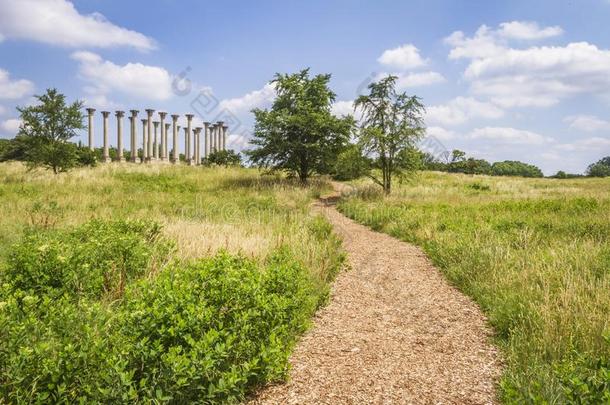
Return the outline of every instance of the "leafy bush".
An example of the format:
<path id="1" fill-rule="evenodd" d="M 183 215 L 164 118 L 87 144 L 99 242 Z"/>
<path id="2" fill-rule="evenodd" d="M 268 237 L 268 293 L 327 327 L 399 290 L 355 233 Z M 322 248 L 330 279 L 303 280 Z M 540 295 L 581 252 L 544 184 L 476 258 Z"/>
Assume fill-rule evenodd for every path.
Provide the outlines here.
<path id="1" fill-rule="evenodd" d="M 333 171 L 333 177 L 338 180 L 352 180 L 363 176 L 369 172 L 372 164 L 370 160 L 364 156 L 361 147 L 354 144 L 350 144 L 345 149 L 345 150 L 338 155 Z"/>
<path id="2" fill-rule="evenodd" d="M 458 160 L 452 162 L 447 165 L 447 172 L 470 174 L 491 174 L 491 165 L 486 160 L 480 159 L 469 158 L 465 160 Z"/>
<path id="3" fill-rule="evenodd" d="M 497 176 L 510 176 L 533 177 L 543 177 L 542 171 L 537 167 L 533 165 L 517 161 L 504 161 L 500 162 L 495 162 L 491 167 L 491 174 Z"/>
<path id="4" fill-rule="evenodd" d="M 60 296 L 64 294 L 99 298 L 103 294 L 120 294 L 127 282 L 144 274 L 150 266 L 158 267 L 158 261 L 162 261 L 166 257 L 171 245 L 160 238 L 160 227 L 153 223 L 137 221 L 126 221 L 106 222 L 95 220 L 69 231 L 33 229 L 22 242 L 13 247 L 3 278 L 10 284 L 12 290 L 22 290 L 34 294 Z"/>
<path id="5" fill-rule="evenodd" d="M 591 165 L 587 169 L 587 175 L 593 177 L 606 177 L 610 176 L 610 155 L 601 159 L 597 162 Z"/>
<path id="6" fill-rule="evenodd" d="M 278 249 L 264 264 L 223 253 L 188 264 L 173 264 L 155 273 L 158 261 L 167 255 L 168 243 L 160 238 L 158 225 L 145 222 L 92 222 L 68 231 L 51 230 L 29 235 L 15 247 L 0 283 L 0 403 L 127 403 L 144 402 L 203 403 L 236 402 L 253 386 L 282 378 L 287 370 L 289 353 L 298 335 L 303 332 L 322 298 L 309 272 L 285 249 Z M 321 223 L 314 225 L 317 237 L 329 236 L 327 227 Z M 106 292 L 123 291 L 123 295 L 112 294 L 113 301 Z"/>

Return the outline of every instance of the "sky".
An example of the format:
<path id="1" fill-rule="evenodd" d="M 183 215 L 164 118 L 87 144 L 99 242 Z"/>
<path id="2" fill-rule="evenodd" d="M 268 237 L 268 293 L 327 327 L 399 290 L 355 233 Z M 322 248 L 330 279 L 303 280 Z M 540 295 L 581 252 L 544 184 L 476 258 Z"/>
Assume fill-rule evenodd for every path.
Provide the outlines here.
<path id="1" fill-rule="evenodd" d="M 239 151 L 247 147 L 253 124 L 252 108 L 269 108 L 275 92 L 270 82 L 276 73 L 292 73 L 310 67 L 312 74 L 332 73 L 330 86 L 337 96 L 332 110 L 337 115 L 353 113 L 352 102 L 371 82 L 391 73 L 398 76 L 398 90 L 422 97 L 426 110 L 427 137 L 421 146 L 440 157 L 457 148 L 471 156 L 492 161 L 519 160 L 538 165 L 548 176 L 560 170 L 582 174 L 587 166 L 610 153 L 610 0 L 530 0 L 493 1 L 485 0 L 368 1 L 326 0 L 295 1 L 95 0 L 0 0 L 0 138 L 13 138 L 20 124 L 16 106 L 31 105 L 48 88 L 56 88 L 71 101 L 79 99 L 97 110 L 94 123 L 96 146 L 101 146 L 101 111 L 129 110 L 150 108 L 172 114 L 195 113 L 195 123 L 223 120 L 229 124 L 228 147 Z M 111 114 L 109 139 L 115 144 L 115 120 Z"/>

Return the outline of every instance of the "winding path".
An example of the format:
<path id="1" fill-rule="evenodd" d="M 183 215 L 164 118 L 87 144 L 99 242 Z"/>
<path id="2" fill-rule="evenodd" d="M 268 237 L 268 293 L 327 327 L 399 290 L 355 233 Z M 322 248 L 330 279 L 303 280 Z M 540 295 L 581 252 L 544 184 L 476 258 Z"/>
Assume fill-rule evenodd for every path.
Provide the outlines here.
<path id="1" fill-rule="evenodd" d="M 473 302 L 449 284 L 419 248 L 383 234 L 375 232 L 346 218 L 334 208 L 335 195 L 319 202 L 315 207 L 324 213 L 342 239 L 351 268 L 339 274 L 333 286 L 330 303 L 316 314 L 313 327 L 296 346 L 290 361 L 292 367 L 288 383 L 264 387 L 250 402 L 254 404 L 360 404 L 437 403 L 481 404 L 496 403 L 495 388 L 501 366 L 497 351 L 490 342 L 490 331 L 480 310 Z"/>

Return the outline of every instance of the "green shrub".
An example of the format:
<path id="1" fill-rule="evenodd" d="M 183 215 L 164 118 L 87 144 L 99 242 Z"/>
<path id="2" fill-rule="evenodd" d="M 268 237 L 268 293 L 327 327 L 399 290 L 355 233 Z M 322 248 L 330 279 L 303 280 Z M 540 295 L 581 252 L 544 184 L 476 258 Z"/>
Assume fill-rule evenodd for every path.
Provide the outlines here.
<path id="1" fill-rule="evenodd" d="M 23 290 L 31 293 L 58 296 L 65 294 L 100 298 L 102 294 L 120 294 L 127 282 L 144 274 L 151 267 L 158 268 L 169 252 L 171 245 L 160 238 L 160 227 L 154 223 L 138 221 L 125 221 L 107 222 L 94 220 L 72 230 L 46 230 L 35 228 L 19 243 L 12 248 L 3 277 L 10 285 L 13 290 Z"/>
<path id="2" fill-rule="evenodd" d="M 525 163 L 518 161 L 510 161 L 506 160 L 508 161 L 496 162 L 491 166 L 491 174 L 495 176 L 510 176 L 533 177 L 543 177 L 543 173 L 537 166 Z"/>

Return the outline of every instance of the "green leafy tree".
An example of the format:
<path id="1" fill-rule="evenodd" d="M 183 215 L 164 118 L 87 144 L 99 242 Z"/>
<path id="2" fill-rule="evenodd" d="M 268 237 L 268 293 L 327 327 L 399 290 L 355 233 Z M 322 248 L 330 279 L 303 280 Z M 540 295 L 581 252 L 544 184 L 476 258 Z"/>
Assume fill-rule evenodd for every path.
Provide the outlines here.
<path id="1" fill-rule="evenodd" d="M 606 177 L 610 176 L 610 155 L 601 159 L 595 163 L 590 165 L 587 169 L 587 175 L 593 177 Z"/>
<path id="2" fill-rule="evenodd" d="M 363 155 L 361 146 L 357 144 L 349 144 L 338 156 L 334 166 L 333 177 L 338 180 L 342 181 L 355 179 L 367 175 L 370 171 L 372 163 L 371 160 Z"/>
<path id="3" fill-rule="evenodd" d="M 286 171 L 290 176 L 297 176 L 304 184 L 312 173 L 330 173 L 337 156 L 346 145 L 353 127 L 353 120 L 350 116 L 338 118 L 331 114 L 331 106 L 335 99 L 335 94 L 328 87 L 331 75 L 321 74 L 311 78 L 307 68 L 298 73 L 292 74 L 277 74 L 271 83 L 275 86 L 276 97 L 270 110 L 264 109 L 253 109 L 256 121 L 252 142 L 254 148 L 246 152 L 251 162 L 256 166 Z"/>
<path id="4" fill-rule="evenodd" d="M 70 105 L 66 104 L 65 96 L 54 89 L 48 89 L 45 94 L 36 97 L 40 104 L 26 107 L 17 107 L 22 121 L 17 137 L 22 137 L 25 153 L 24 159 L 30 167 L 45 167 L 52 170 L 55 174 L 66 171 L 78 164 L 79 155 L 77 146 L 69 141 L 77 135 L 76 131 L 86 127 L 83 123 L 82 102 L 76 101 Z"/>
<path id="5" fill-rule="evenodd" d="M 451 156 L 451 162 L 460 162 L 465 160 L 466 158 L 466 153 L 463 151 L 455 149 L 455 150 L 452 151 Z"/>
<path id="6" fill-rule="evenodd" d="M 392 176 L 397 175 L 401 176 L 409 172 L 413 168 L 399 164 L 405 160 L 397 158 L 406 149 L 413 148 L 425 133 L 423 118 L 425 109 L 418 96 L 411 96 L 396 91 L 396 76 L 389 76 L 368 86 L 369 94 L 359 96 L 354 103 L 354 107 L 362 112 L 358 140 L 366 156 L 375 156 L 373 167 L 381 172 L 381 178 L 373 172 L 369 173 L 369 177 L 376 183 L 381 186 L 386 194 L 391 192 Z"/>
<path id="7" fill-rule="evenodd" d="M 487 161 L 483 159 L 477 159 L 470 157 L 470 158 L 461 160 L 453 161 L 448 164 L 447 168 L 448 172 L 470 174 L 491 174 L 491 164 Z"/>
<path id="8" fill-rule="evenodd" d="M 208 165 L 229 166 L 241 166 L 242 160 L 240 153 L 235 153 L 234 150 L 221 150 L 219 151 L 214 151 L 204 160 L 204 164 Z"/>
<path id="9" fill-rule="evenodd" d="M 543 177 L 543 173 L 538 167 L 534 165 L 528 164 L 518 161 L 505 161 L 501 162 L 496 162 L 492 164 L 491 170 L 491 174 L 495 176 L 510 176 L 533 177 Z"/>

